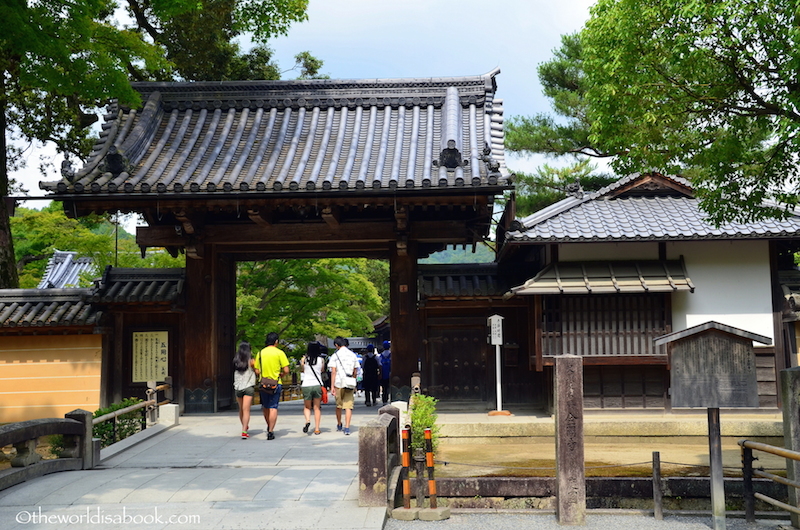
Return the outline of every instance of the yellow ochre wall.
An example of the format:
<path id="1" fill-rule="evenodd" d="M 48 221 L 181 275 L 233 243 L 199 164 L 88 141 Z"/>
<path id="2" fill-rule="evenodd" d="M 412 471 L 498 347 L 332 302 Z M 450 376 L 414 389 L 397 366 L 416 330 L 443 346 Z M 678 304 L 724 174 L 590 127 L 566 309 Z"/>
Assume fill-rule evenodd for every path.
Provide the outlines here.
<path id="1" fill-rule="evenodd" d="M 63 417 L 65 413 L 79 408 L 93 412 L 99 408 L 101 376 L 102 335 L 79 335 L 13 336 L 0 336 L 0 423 L 5 423 L 52 417 Z"/>

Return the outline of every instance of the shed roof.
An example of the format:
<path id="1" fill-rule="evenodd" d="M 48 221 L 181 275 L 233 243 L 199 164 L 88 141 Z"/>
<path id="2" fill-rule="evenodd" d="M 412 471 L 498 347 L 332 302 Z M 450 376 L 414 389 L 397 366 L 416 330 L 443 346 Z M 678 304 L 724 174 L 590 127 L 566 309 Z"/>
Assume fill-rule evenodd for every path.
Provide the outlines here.
<path id="1" fill-rule="evenodd" d="M 419 265 L 418 269 L 420 297 L 424 299 L 477 299 L 500 298 L 507 289 L 507 284 L 504 279 L 499 277 L 496 264 L 491 262 L 486 264 L 458 264 L 436 265 Z"/>
<path id="2" fill-rule="evenodd" d="M 132 303 L 171 303 L 180 302 L 184 291 L 185 275 L 185 270 L 180 268 L 145 269 L 129 268 L 113 268 L 108 266 L 101 279 L 96 282 L 96 286 L 88 299 L 94 303 L 119 303 L 123 304 Z"/>
<path id="3" fill-rule="evenodd" d="M 521 242 L 576 242 L 707 239 L 732 239 L 796 237 L 800 232 L 800 215 L 793 215 L 786 220 L 768 219 L 746 223 L 729 223 L 716 227 L 708 221 L 692 191 L 689 182 L 681 177 L 656 174 L 635 174 L 626 177 L 594 193 L 578 193 L 518 221 L 513 229 L 506 233 L 506 240 Z"/>
<path id="4" fill-rule="evenodd" d="M 60 181 L 39 183 L 41 188 L 64 198 L 200 196 L 286 194 L 320 191 L 376 193 L 410 191 L 435 188 L 472 190 L 508 186 L 510 173 L 505 166 L 502 101 L 495 98 L 497 69 L 485 75 L 445 78 L 167 83 L 134 83 L 133 87 L 143 95 L 143 108 L 131 109 L 114 104 L 109 107 L 101 135 L 86 165 L 76 171 L 65 163 Z"/>
<path id="5" fill-rule="evenodd" d="M 655 338 L 653 343 L 657 346 L 680 340 L 684 340 L 707 331 L 714 330 L 726 333 L 732 336 L 765 344 L 772 344 L 772 339 L 768 337 L 757 334 L 738 328 L 714 321 L 711 321 L 682 330 Z"/>
<path id="6" fill-rule="evenodd" d="M 564 262 L 552 263 L 522 285 L 512 288 L 509 295 L 553 294 L 596 294 L 619 293 L 642 293 L 694 291 L 694 286 L 686 271 L 683 260 L 673 261 L 624 261 Z"/>

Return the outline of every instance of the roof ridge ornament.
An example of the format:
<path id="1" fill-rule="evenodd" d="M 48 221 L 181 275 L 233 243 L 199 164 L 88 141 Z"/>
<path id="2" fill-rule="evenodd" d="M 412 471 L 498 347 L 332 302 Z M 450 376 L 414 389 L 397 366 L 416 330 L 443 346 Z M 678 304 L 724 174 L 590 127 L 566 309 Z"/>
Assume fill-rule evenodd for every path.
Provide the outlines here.
<path id="1" fill-rule="evenodd" d="M 433 167 L 438 167 L 442 170 L 454 170 L 468 165 L 469 161 L 464 159 L 462 155 L 462 110 L 459 93 L 456 87 L 451 86 L 447 89 L 443 111 L 442 127 L 440 143 L 441 150 L 438 160 L 433 160 Z"/>

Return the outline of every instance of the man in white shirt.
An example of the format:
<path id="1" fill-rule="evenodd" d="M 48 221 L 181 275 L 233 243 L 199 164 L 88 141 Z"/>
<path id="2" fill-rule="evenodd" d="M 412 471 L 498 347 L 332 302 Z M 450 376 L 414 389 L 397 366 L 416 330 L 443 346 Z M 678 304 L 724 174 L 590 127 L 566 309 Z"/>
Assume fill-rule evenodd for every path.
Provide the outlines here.
<path id="1" fill-rule="evenodd" d="M 331 391 L 336 400 L 337 431 L 344 431 L 344 435 L 350 435 L 350 426 L 355 399 L 355 377 L 359 363 L 356 355 L 346 345 L 346 341 L 343 337 L 339 336 L 333 340 L 337 351 L 328 359 L 328 365 L 331 371 L 332 386 Z M 345 410 L 345 418 L 344 429 L 342 423 L 342 410 Z M 352 381 L 345 381 L 346 376 L 352 377 Z"/>

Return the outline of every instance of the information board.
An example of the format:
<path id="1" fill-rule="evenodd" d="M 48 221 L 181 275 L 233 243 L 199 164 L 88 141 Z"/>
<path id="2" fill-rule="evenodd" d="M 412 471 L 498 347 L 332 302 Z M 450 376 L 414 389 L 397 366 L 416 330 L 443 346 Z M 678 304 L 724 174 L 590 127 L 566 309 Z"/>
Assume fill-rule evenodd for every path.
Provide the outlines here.
<path id="1" fill-rule="evenodd" d="M 705 340 L 702 348 L 674 348 L 672 355 L 671 377 L 672 407 L 726 408 L 731 407 L 759 407 L 755 356 L 751 347 L 732 346 L 730 341 Z"/>
<path id="2" fill-rule="evenodd" d="M 132 353 L 133 362 L 132 373 L 132 382 L 163 381 L 168 374 L 168 351 L 169 331 L 146 331 L 144 332 L 133 332 L 132 337 L 133 342 Z"/>

